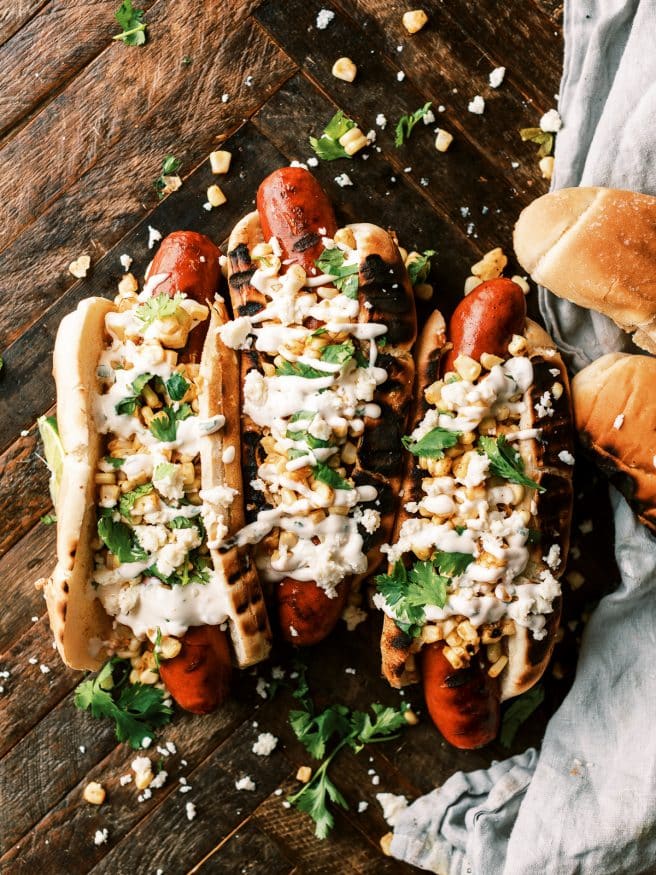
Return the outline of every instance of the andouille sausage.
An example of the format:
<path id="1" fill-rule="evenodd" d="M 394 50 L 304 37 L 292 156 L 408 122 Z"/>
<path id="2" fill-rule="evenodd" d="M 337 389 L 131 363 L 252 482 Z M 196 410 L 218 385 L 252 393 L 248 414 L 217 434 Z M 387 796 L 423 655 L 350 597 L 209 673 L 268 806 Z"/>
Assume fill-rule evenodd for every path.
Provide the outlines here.
<path id="1" fill-rule="evenodd" d="M 149 277 L 168 274 L 153 290 L 154 295 L 166 294 L 172 297 L 177 293 L 183 293 L 202 304 L 211 305 L 215 294 L 219 289 L 221 275 L 219 262 L 220 250 L 210 239 L 201 233 L 189 231 L 178 231 L 165 236 L 150 266 Z M 208 326 L 207 320 L 194 328 L 190 335 L 181 359 L 187 362 L 199 362 Z"/>
<path id="2" fill-rule="evenodd" d="M 524 329 L 526 314 L 526 305 L 523 292 L 517 284 L 507 278 L 497 278 L 483 282 L 461 301 L 454 313 L 450 322 L 449 339 L 454 346 L 446 355 L 444 363 L 444 371 L 453 370 L 456 357 L 460 355 L 466 355 L 478 361 L 483 353 L 506 357 L 509 343 L 513 334 L 521 334 Z"/>
<path id="3" fill-rule="evenodd" d="M 448 742 L 459 748 L 471 750 L 491 742 L 498 732 L 500 715 L 500 693 L 498 680 L 489 677 L 487 660 L 482 652 L 478 653 L 466 668 L 454 669 L 443 653 L 445 642 L 436 642 L 423 647 L 421 653 L 422 679 L 426 703 L 433 720 Z M 482 283 L 460 302 L 451 319 L 448 336 L 453 345 L 444 362 L 443 372 L 451 370 L 458 355 L 464 354 L 478 360 L 484 352 L 507 358 L 508 346 L 513 334 L 522 334 L 525 328 L 526 304 L 521 288 L 510 280 L 499 278 Z"/>
<path id="4" fill-rule="evenodd" d="M 257 196 L 257 208 L 265 241 L 275 236 L 280 243 L 283 259 L 289 259 L 299 264 L 310 274 L 316 272 L 315 263 L 323 251 L 322 236 L 333 237 L 338 227 L 331 204 L 315 177 L 302 168 L 286 167 L 273 172 L 259 186 Z"/>
<path id="5" fill-rule="evenodd" d="M 181 650 L 173 659 L 161 660 L 159 670 L 163 682 L 177 703 L 184 709 L 197 714 L 209 713 L 219 706 L 229 695 L 231 676 L 231 658 L 226 633 L 216 626 L 198 626 L 189 628 L 183 637 Z"/>
<path id="6" fill-rule="evenodd" d="M 323 252 L 322 236 L 333 237 L 338 227 L 331 203 L 314 176 L 302 168 L 286 167 L 273 172 L 260 184 L 257 194 L 257 208 L 265 241 L 275 235 L 280 245 L 283 258 L 299 264 L 310 274 L 316 271 L 314 262 Z M 350 581 L 344 579 L 337 588 L 338 595 L 331 599 L 314 581 L 299 581 L 287 576 L 279 583 L 276 592 L 281 633 L 288 642 L 298 646 L 307 646 L 323 640 L 332 630 L 340 617 L 348 595 Z"/>
<path id="7" fill-rule="evenodd" d="M 216 627 L 203 626 L 189 628 L 182 638 L 182 647 L 176 658 L 160 661 L 160 676 L 174 699 L 181 707 L 194 713 L 209 713 L 224 701 L 229 692 L 232 668 L 227 633 Z M 149 276 L 168 274 L 153 290 L 154 295 L 183 293 L 202 304 L 211 305 L 220 283 L 219 249 L 207 236 L 196 232 L 178 231 L 165 237 L 151 264 Z M 199 362 L 201 355 L 209 320 L 205 320 L 192 330 L 185 349 L 181 351 L 180 360 L 186 362 Z"/>

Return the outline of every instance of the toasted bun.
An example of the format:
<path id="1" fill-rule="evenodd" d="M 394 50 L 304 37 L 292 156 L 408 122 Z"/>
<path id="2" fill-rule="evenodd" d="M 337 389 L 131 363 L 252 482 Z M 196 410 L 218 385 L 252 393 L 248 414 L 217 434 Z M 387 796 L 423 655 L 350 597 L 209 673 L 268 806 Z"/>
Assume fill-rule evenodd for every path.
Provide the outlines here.
<path id="1" fill-rule="evenodd" d="M 611 353 L 600 358 L 577 374 L 572 381 L 575 422 L 583 443 L 594 455 L 601 466 L 609 473 L 611 481 L 626 495 L 643 523 L 656 533 L 656 468 L 655 463 L 656 406 L 650 403 L 656 383 L 656 359 L 645 356 Z M 618 416 L 623 416 L 618 428 L 614 425 Z"/>
<path id="2" fill-rule="evenodd" d="M 523 210 L 515 227 L 514 246 L 519 261 L 535 280 L 560 297 L 608 316 L 621 328 L 631 333 L 636 344 L 651 352 L 656 352 L 656 278 L 653 267 L 656 262 L 656 198 L 631 192 L 600 188 L 570 188 L 556 191 L 539 198 Z"/>
<path id="3" fill-rule="evenodd" d="M 539 325 L 527 319 L 524 333 L 534 373 L 533 383 L 527 393 L 527 405 L 519 424 L 521 430 L 537 428 L 541 430 L 543 441 L 530 438 L 521 440 L 518 447 L 523 459 L 527 476 L 545 487 L 545 492 L 526 497 L 518 509 L 527 509 L 535 519 L 530 525 L 539 530 L 542 539 L 532 549 L 525 575 L 536 582 L 547 569 L 558 578 L 564 570 L 568 549 L 572 507 L 572 468 L 561 459 L 559 453 L 572 451 L 570 388 L 566 369 L 551 338 Z M 521 694 L 532 687 L 542 675 L 552 654 L 560 618 L 562 601 L 557 597 L 545 625 L 546 635 L 538 641 L 529 630 L 516 624 L 516 633 L 503 639 L 507 648 L 508 663 L 500 676 L 500 695 L 502 701 Z M 424 390 L 439 377 L 440 358 L 445 348 L 445 325 L 441 315 L 437 310 L 427 322 L 417 345 L 417 379 L 415 391 L 415 409 L 411 417 L 410 430 L 423 419 L 428 406 L 424 398 Z M 381 640 L 383 674 L 392 686 L 400 687 L 419 680 L 411 638 L 399 629 L 392 618 L 385 615 Z M 417 466 L 413 455 L 407 454 L 403 488 L 404 502 L 419 502 L 422 496 L 422 479 L 428 475 Z M 551 393 L 551 415 L 545 410 L 538 412 L 535 408 L 544 392 L 551 392 L 556 381 L 562 386 L 562 394 L 557 398 Z M 402 504 L 397 517 L 393 541 L 397 539 L 403 522 L 411 516 Z M 559 546 L 558 558 L 548 569 L 542 555 L 553 545 Z"/>
<path id="4" fill-rule="evenodd" d="M 106 344 L 105 315 L 116 308 L 112 302 L 102 298 L 88 298 L 62 320 L 57 336 L 54 357 L 54 372 L 57 394 L 59 431 L 65 455 L 61 483 L 57 501 L 57 564 L 51 578 L 43 582 L 52 630 L 63 661 L 72 668 L 94 670 L 108 657 L 103 645 L 113 637 L 113 620 L 106 612 L 90 583 L 93 571 L 93 542 L 96 536 L 96 499 L 95 474 L 104 442 L 96 427 L 93 406 L 99 356 Z M 222 301 L 212 307 L 211 321 L 200 364 L 198 397 L 201 416 L 208 418 L 219 413 L 225 415 L 226 427 L 201 439 L 202 490 L 224 485 L 236 490 L 235 500 L 228 508 L 204 505 L 203 514 L 215 526 L 233 535 L 244 523 L 240 460 L 238 371 L 235 354 L 221 343 L 218 329 L 228 317 Z M 248 552 L 234 548 L 223 555 L 211 548 L 214 567 L 224 577 L 229 607 L 229 623 L 237 664 L 246 667 L 267 657 L 270 647 L 270 630 L 259 579 Z M 222 461 L 225 448 L 234 447 L 234 457 L 228 462 Z"/>

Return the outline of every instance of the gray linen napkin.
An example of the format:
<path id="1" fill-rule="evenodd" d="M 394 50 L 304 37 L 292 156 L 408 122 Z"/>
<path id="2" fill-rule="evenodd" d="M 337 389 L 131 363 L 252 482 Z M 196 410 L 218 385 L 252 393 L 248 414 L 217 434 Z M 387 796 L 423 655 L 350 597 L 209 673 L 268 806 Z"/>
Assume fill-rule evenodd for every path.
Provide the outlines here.
<path id="1" fill-rule="evenodd" d="M 540 754 L 532 749 L 481 771 L 455 774 L 441 787 L 414 802 L 397 818 L 391 850 L 394 856 L 427 870 L 448 875 L 527 875 L 531 873 L 601 875 L 656 872 L 656 673 L 651 660 L 656 647 L 656 546 L 617 491 L 610 488 L 616 531 L 616 556 L 622 579 L 620 587 L 602 600 L 586 627 L 573 689 L 548 725 Z M 565 124 L 557 139 L 555 188 L 589 184 L 625 188 L 656 194 L 656 0 L 569 0 L 565 7 L 565 58 L 559 108 Z M 579 308 L 540 289 L 540 306 L 545 322 L 575 371 L 608 351 L 633 349 L 630 339 L 605 317 Z"/>

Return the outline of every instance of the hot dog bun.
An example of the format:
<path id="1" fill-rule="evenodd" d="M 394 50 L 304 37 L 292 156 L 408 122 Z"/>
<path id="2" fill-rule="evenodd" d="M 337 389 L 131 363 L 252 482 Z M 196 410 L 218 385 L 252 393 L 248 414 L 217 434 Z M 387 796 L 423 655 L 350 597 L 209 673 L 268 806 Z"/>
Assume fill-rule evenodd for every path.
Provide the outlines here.
<path id="1" fill-rule="evenodd" d="M 632 192 L 594 187 L 560 189 L 539 198 L 522 211 L 515 227 L 514 246 L 519 261 L 534 279 L 557 295 L 583 307 L 595 310 L 611 318 L 619 327 L 632 334 L 636 344 L 652 353 L 656 351 L 656 280 L 653 274 L 653 266 L 656 260 L 656 198 Z"/>
<path id="2" fill-rule="evenodd" d="M 63 474 L 57 501 L 57 563 L 52 577 L 43 583 L 54 638 L 65 664 L 77 669 L 98 669 L 112 646 L 114 625 L 91 584 L 94 567 L 94 541 L 97 537 L 97 502 L 95 477 L 102 452 L 103 440 L 96 422 L 94 404 L 98 395 L 97 369 L 100 355 L 110 342 L 104 318 L 119 311 L 113 302 L 101 298 L 90 298 L 79 303 L 77 310 L 65 317 L 59 328 L 54 352 L 54 373 L 57 391 L 59 431 L 64 452 Z M 220 414 L 227 419 L 224 428 L 199 437 L 202 488 L 207 495 L 218 488 L 228 487 L 236 491 L 231 504 L 213 503 L 209 496 L 203 501 L 202 514 L 207 530 L 212 564 L 225 586 L 226 611 L 237 664 L 247 666 L 266 658 L 270 647 L 270 634 L 265 606 L 255 567 L 245 547 L 219 553 L 218 541 L 235 533 L 243 524 L 239 423 L 238 366 L 234 352 L 222 344 L 218 329 L 228 319 L 222 300 L 213 304 L 199 369 L 198 386 L 199 416 L 208 420 Z"/>
<path id="3" fill-rule="evenodd" d="M 534 685 L 543 673 L 553 650 L 561 609 L 561 597 L 552 589 L 550 607 L 545 609 L 544 626 L 536 638 L 528 627 L 516 621 L 514 631 L 497 638 L 508 661 L 498 675 L 487 676 L 489 663 L 479 663 L 484 647 L 465 667 L 454 670 L 443 656 L 444 638 L 449 636 L 448 619 L 425 627 L 418 638 L 405 633 L 386 610 L 381 641 L 383 674 L 391 685 L 398 688 L 423 678 L 427 703 L 432 716 L 447 739 L 457 747 L 477 747 L 494 737 L 498 720 L 498 702 L 517 696 Z M 529 359 L 533 378 L 523 397 L 523 408 L 516 428 L 527 435 L 514 443 L 524 462 L 524 474 L 546 490 L 542 493 L 526 490 L 522 501 L 513 507 L 516 512 L 526 514 L 534 538 L 517 588 L 544 580 L 552 587 L 564 569 L 568 549 L 572 502 L 571 415 L 569 382 L 564 364 L 547 332 L 527 318 L 522 332 L 525 342 L 521 355 Z M 444 360 L 450 360 L 450 342 L 442 315 L 436 310 L 429 319 L 418 341 L 415 407 L 410 418 L 410 431 L 423 421 L 432 406 L 426 399 L 425 390 L 439 378 Z M 403 484 L 403 503 L 398 512 L 392 544 L 398 543 L 405 523 L 415 521 L 418 504 L 426 497 L 421 484 L 431 475 L 422 469 L 413 455 L 407 454 Z M 494 337 L 494 324 L 487 325 L 488 344 Z M 496 279 L 493 287 L 506 294 L 510 293 Z M 464 300 L 464 311 L 478 307 Z M 481 287 L 481 300 L 490 293 Z M 540 429 L 540 441 L 531 431 Z M 506 321 L 513 322 L 512 313 Z"/>
<path id="4" fill-rule="evenodd" d="M 629 500 L 642 523 L 656 533 L 656 475 L 655 456 L 656 408 L 650 401 L 656 381 L 656 359 L 646 356 L 611 353 L 600 358 L 577 374 L 572 381 L 575 422 L 583 443 L 591 452 L 613 482 Z"/>

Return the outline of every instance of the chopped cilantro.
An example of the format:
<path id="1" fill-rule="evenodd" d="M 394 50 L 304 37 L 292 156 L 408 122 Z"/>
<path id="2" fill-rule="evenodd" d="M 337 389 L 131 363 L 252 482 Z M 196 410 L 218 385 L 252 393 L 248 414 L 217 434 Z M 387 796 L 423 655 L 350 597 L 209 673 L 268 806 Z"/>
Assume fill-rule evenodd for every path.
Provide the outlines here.
<path id="1" fill-rule="evenodd" d="M 430 101 L 410 115 L 402 116 L 397 123 L 395 131 L 395 145 L 398 149 L 410 136 L 415 126 L 429 111 L 432 105 Z"/>
<path id="2" fill-rule="evenodd" d="M 143 406 L 143 401 L 140 396 L 128 396 L 119 401 L 115 406 L 115 412 L 118 414 L 131 415 L 135 413 L 138 407 Z"/>
<path id="3" fill-rule="evenodd" d="M 177 294 L 172 298 L 164 292 L 148 299 L 138 306 L 135 311 L 135 316 L 144 323 L 143 328 L 146 328 L 157 320 L 176 315 L 179 303 L 183 299 L 183 295 Z"/>
<path id="4" fill-rule="evenodd" d="M 414 455 L 419 457 L 439 459 L 443 458 L 445 449 L 455 446 L 461 433 L 456 431 L 451 431 L 437 426 L 417 441 L 410 436 L 402 436 L 402 442 L 405 448 Z"/>
<path id="5" fill-rule="evenodd" d="M 407 268 L 409 277 L 413 286 L 423 282 L 427 279 L 431 264 L 431 257 L 436 254 L 436 250 L 425 250 L 423 254 L 419 254 L 408 263 Z"/>
<path id="6" fill-rule="evenodd" d="M 136 501 L 143 496 L 152 492 L 154 488 L 153 483 L 149 482 L 138 486 L 133 490 L 122 495 L 119 501 L 119 510 L 122 516 L 129 520 Z"/>
<path id="7" fill-rule="evenodd" d="M 116 556 L 120 563 L 138 562 L 147 559 L 147 555 L 137 540 L 134 530 L 126 524 L 120 521 L 116 522 L 112 518 L 111 513 L 101 515 L 98 521 L 97 527 L 99 536 L 111 553 Z"/>
<path id="8" fill-rule="evenodd" d="M 336 288 L 346 296 L 352 299 L 357 299 L 359 282 L 359 265 L 355 264 L 344 265 L 346 255 L 342 250 L 336 247 L 332 249 L 325 249 L 315 262 L 316 267 L 324 273 L 333 277 L 333 282 Z"/>
<path id="9" fill-rule="evenodd" d="M 190 385 L 180 373 L 176 372 L 166 381 L 166 388 L 169 396 L 172 401 L 181 401 L 188 389 Z"/>
<path id="10" fill-rule="evenodd" d="M 524 463 L 518 451 L 508 443 L 505 437 L 502 435 L 497 438 L 485 436 L 480 436 L 478 442 L 479 453 L 487 455 L 490 461 L 490 472 L 495 475 L 514 483 L 533 488 L 540 492 L 544 492 L 545 488 L 526 476 L 524 472 Z"/>
<path id="11" fill-rule="evenodd" d="M 112 40 L 120 41 L 129 46 L 142 46 L 146 41 L 146 29 L 148 25 L 143 22 L 144 10 L 133 8 L 132 0 L 124 0 L 114 14 L 114 16 L 122 29 L 122 33 L 115 35 Z"/>
<path id="12" fill-rule="evenodd" d="M 120 468 L 123 464 L 125 460 L 123 458 L 119 458 L 110 456 L 105 456 L 104 461 L 109 464 L 115 469 Z"/>
<path id="13" fill-rule="evenodd" d="M 554 139 L 553 133 L 544 131 L 538 127 L 520 129 L 519 133 L 522 141 L 529 141 L 539 145 L 538 153 L 538 157 L 542 158 L 551 155 L 553 149 Z"/>
<path id="14" fill-rule="evenodd" d="M 40 522 L 48 526 L 56 523 L 57 519 L 56 514 L 52 513 L 48 513 L 40 517 Z"/>
<path id="15" fill-rule="evenodd" d="M 324 347 L 321 353 L 321 359 L 326 362 L 338 364 L 342 365 L 349 361 L 354 355 L 355 349 L 353 341 L 348 340 L 340 344 L 331 344 Z"/>
<path id="16" fill-rule="evenodd" d="M 332 377 L 333 375 L 329 372 L 317 369 L 299 362 L 291 362 L 284 360 L 276 369 L 276 376 L 294 376 L 313 379 Z"/>
<path id="17" fill-rule="evenodd" d="M 355 487 L 343 478 L 332 468 L 326 464 L 319 462 L 313 469 L 312 473 L 315 479 L 325 483 L 335 489 L 342 490 L 351 490 Z"/>
<path id="18" fill-rule="evenodd" d="M 339 139 L 350 130 L 356 127 L 356 123 L 345 116 L 341 109 L 332 118 L 319 139 L 310 136 L 310 143 L 313 150 L 318 157 L 324 160 L 332 160 L 350 157 L 346 152 L 343 146 L 339 143 Z"/>

